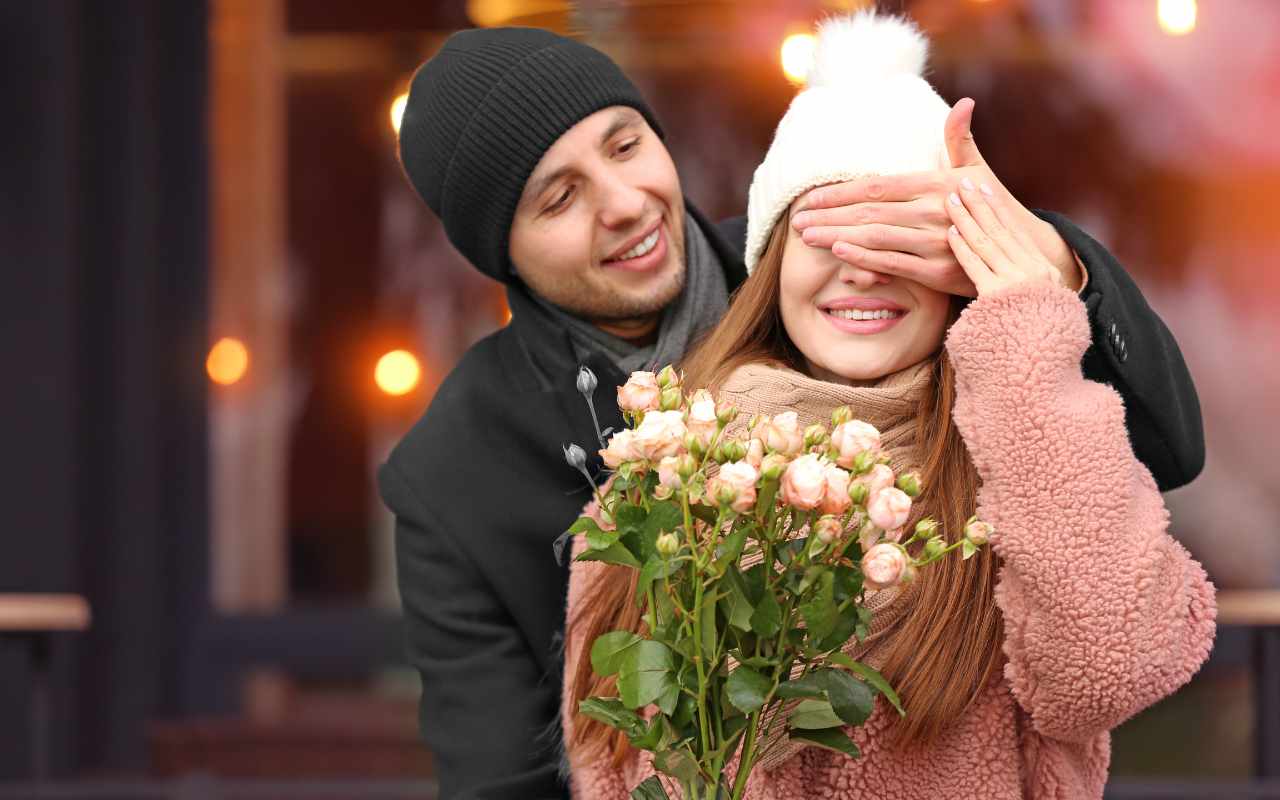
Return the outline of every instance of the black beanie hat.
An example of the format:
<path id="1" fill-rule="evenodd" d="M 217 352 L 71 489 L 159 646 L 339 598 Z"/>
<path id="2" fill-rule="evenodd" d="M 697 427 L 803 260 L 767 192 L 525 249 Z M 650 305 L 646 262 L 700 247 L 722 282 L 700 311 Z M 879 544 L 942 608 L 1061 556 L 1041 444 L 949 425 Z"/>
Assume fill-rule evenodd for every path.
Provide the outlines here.
<path id="1" fill-rule="evenodd" d="M 589 46 L 544 30 L 532 28 L 469 29 L 451 35 L 437 54 L 422 65 L 414 75 L 399 132 L 400 161 L 416 191 L 443 222 L 449 240 L 478 269 L 499 281 L 510 282 L 515 277 L 510 267 L 508 246 L 512 219 L 526 181 L 543 155 L 566 131 L 591 114 L 614 105 L 630 106 L 640 112 L 660 137 L 661 128 L 637 89 L 608 56 Z"/>

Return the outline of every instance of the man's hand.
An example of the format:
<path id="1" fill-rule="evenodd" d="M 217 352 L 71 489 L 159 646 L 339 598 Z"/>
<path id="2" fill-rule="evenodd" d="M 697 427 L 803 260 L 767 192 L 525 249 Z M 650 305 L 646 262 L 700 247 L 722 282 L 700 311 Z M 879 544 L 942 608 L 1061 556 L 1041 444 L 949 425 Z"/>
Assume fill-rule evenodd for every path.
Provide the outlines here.
<path id="1" fill-rule="evenodd" d="M 1072 251 L 1051 225 L 1035 216 L 1011 195 L 986 164 L 969 130 L 975 101 L 964 97 L 952 109 L 945 123 L 944 138 L 952 168 L 948 170 L 863 178 L 819 188 L 808 193 L 806 208 L 793 216 L 792 223 L 809 245 L 829 247 L 836 256 L 855 266 L 911 279 L 940 291 L 972 297 L 977 295 L 976 288 L 956 259 L 948 242 L 947 229 L 952 224 L 945 205 L 947 197 L 960 189 L 961 181 L 967 177 L 972 185 L 988 184 L 997 200 L 1021 221 L 1042 255 L 1059 271 L 1064 285 L 1079 290 L 1083 275 Z"/>

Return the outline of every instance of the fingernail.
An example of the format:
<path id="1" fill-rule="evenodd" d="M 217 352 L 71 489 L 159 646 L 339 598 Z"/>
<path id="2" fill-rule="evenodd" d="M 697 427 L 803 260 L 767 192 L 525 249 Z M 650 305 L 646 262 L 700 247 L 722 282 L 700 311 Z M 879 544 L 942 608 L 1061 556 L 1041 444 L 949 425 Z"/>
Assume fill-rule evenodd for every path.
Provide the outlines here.
<path id="1" fill-rule="evenodd" d="M 958 236 L 958 228 L 954 225 L 949 226 L 949 233 L 954 236 Z"/>
<path id="2" fill-rule="evenodd" d="M 951 192 L 949 196 L 949 201 L 952 205 L 957 206 L 962 205 L 959 196 L 955 192 Z"/>
<path id="3" fill-rule="evenodd" d="M 980 185 L 980 191 L 984 194 L 988 196 L 993 196 L 993 192 L 989 185 L 984 183 Z"/>
<path id="4" fill-rule="evenodd" d="M 804 212 L 800 212 L 793 216 L 792 221 L 793 226 L 798 230 L 802 230 L 807 219 Z"/>
<path id="5" fill-rule="evenodd" d="M 806 244 L 812 244 L 814 239 L 815 239 L 816 235 L 812 230 L 806 229 L 801 231 L 802 239 Z"/>
<path id="6" fill-rule="evenodd" d="M 962 180 L 960 185 L 966 190 L 972 191 L 975 187 L 969 177 L 965 176 Z"/>

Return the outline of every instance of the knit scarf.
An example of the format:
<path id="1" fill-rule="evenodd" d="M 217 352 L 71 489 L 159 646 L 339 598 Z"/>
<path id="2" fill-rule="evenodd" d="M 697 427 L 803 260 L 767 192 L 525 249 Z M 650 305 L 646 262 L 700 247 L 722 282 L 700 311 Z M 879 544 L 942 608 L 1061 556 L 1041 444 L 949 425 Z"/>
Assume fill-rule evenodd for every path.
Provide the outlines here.
<path id="1" fill-rule="evenodd" d="M 601 351 L 626 375 L 639 370 L 652 370 L 678 361 L 695 338 L 718 322 L 727 307 L 728 290 L 723 268 L 705 235 L 694 218 L 686 212 L 684 227 L 686 277 L 684 289 L 663 311 L 656 343 L 639 347 L 603 331 L 590 322 L 568 313 L 533 293 L 534 300 L 567 330 L 578 362 L 583 362 L 592 352 Z"/>
<path id="2" fill-rule="evenodd" d="M 855 418 L 865 421 L 880 430 L 883 449 L 889 457 L 891 466 L 898 474 L 918 468 L 921 457 L 916 431 L 920 403 L 930 384 L 931 358 L 885 376 L 871 385 L 854 387 L 811 378 L 791 369 L 761 364 L 744 365 L 731 373 L 717 395 L 734 404 L 740 413 L 740 420 L 759 414 L 772 416 L 789 411 L 796 412 L 801 429 L 816 422 L 830 429 L 831 413 L 838 406 L 849 405 Z M 907 603 L 893 603 L 900 591 L 896 588 L 867 593 L 866 603 L 872 615 L 868 636 L 846 652 L 875 666 L 880 664 L 872 650 L 907 610 Z M 799 742 L 781 742 L 786 730 L 781 722 L 796 702 L 790 702 L 778 707 L 770 719 L 764 721 L 765 731 L 762 740 L 762 752 L 768 751 L 759 766 L 765 769 L 774 769 L 806 745 Z M 750 566 L 749 559 L 744 558 L 743 565 Z"/>

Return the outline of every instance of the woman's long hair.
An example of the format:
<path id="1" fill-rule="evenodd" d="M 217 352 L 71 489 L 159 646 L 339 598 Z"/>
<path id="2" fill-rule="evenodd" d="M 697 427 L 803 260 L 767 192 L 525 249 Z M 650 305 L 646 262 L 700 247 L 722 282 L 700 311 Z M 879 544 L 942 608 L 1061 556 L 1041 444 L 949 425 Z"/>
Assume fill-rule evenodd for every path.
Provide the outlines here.
<path id="1" fill-rule="evenodd" d="M 893 743 L 902 747 L 931 741 L 967 709 L 1001 663 L 1002 620 L 993 597 L 999 562 L 990 548 L 983 548 L 968 562 L 953 554 L 930 565 L 899 601 L 911 605 L 881 646 L 884 674 L 900 694 L 908 716 L 896 723 Z M 769 363 L 807 372 L 803 357 L 786 334 L 780 314 L 779 289 L 787 220 L 785 214 L 775 227 L 756 268 L 736 292 L 725 316 L 682 361 L 685 387 L 717 390 L 734 370 L 747 363 Z M 965 445 L 952 420 L 955 373 L 944 348 L 933 358 L 930 383 L 919 408 L 917 434 L 921 459 L 919 467 L 925 489 L 913 509 L 912 521 L 927 515 L 937 520 L 950 542 L 962 535 L 965 522 L 974 511 L 979 480 Z M 605 566 L 585 593 L 593 599 L 567 621 L 568 633 L 585 632 L 584 644 L 568 686 L 574 705 L 590 696 L 617 696 L 615 677 L 601 678 L 592 672 L 588 648 L 595 638 L 611 630 L 646 631 L 633 599 L 637 572 L 625 567 Z M 574 765 L 609 760 L 617 767 L 625 761 L 631 746 L 623 733 L 588 718 L 577 715 L 567 750 Z M 964 299 L 953 299 L 948 325 L 958 317 Z"/>

